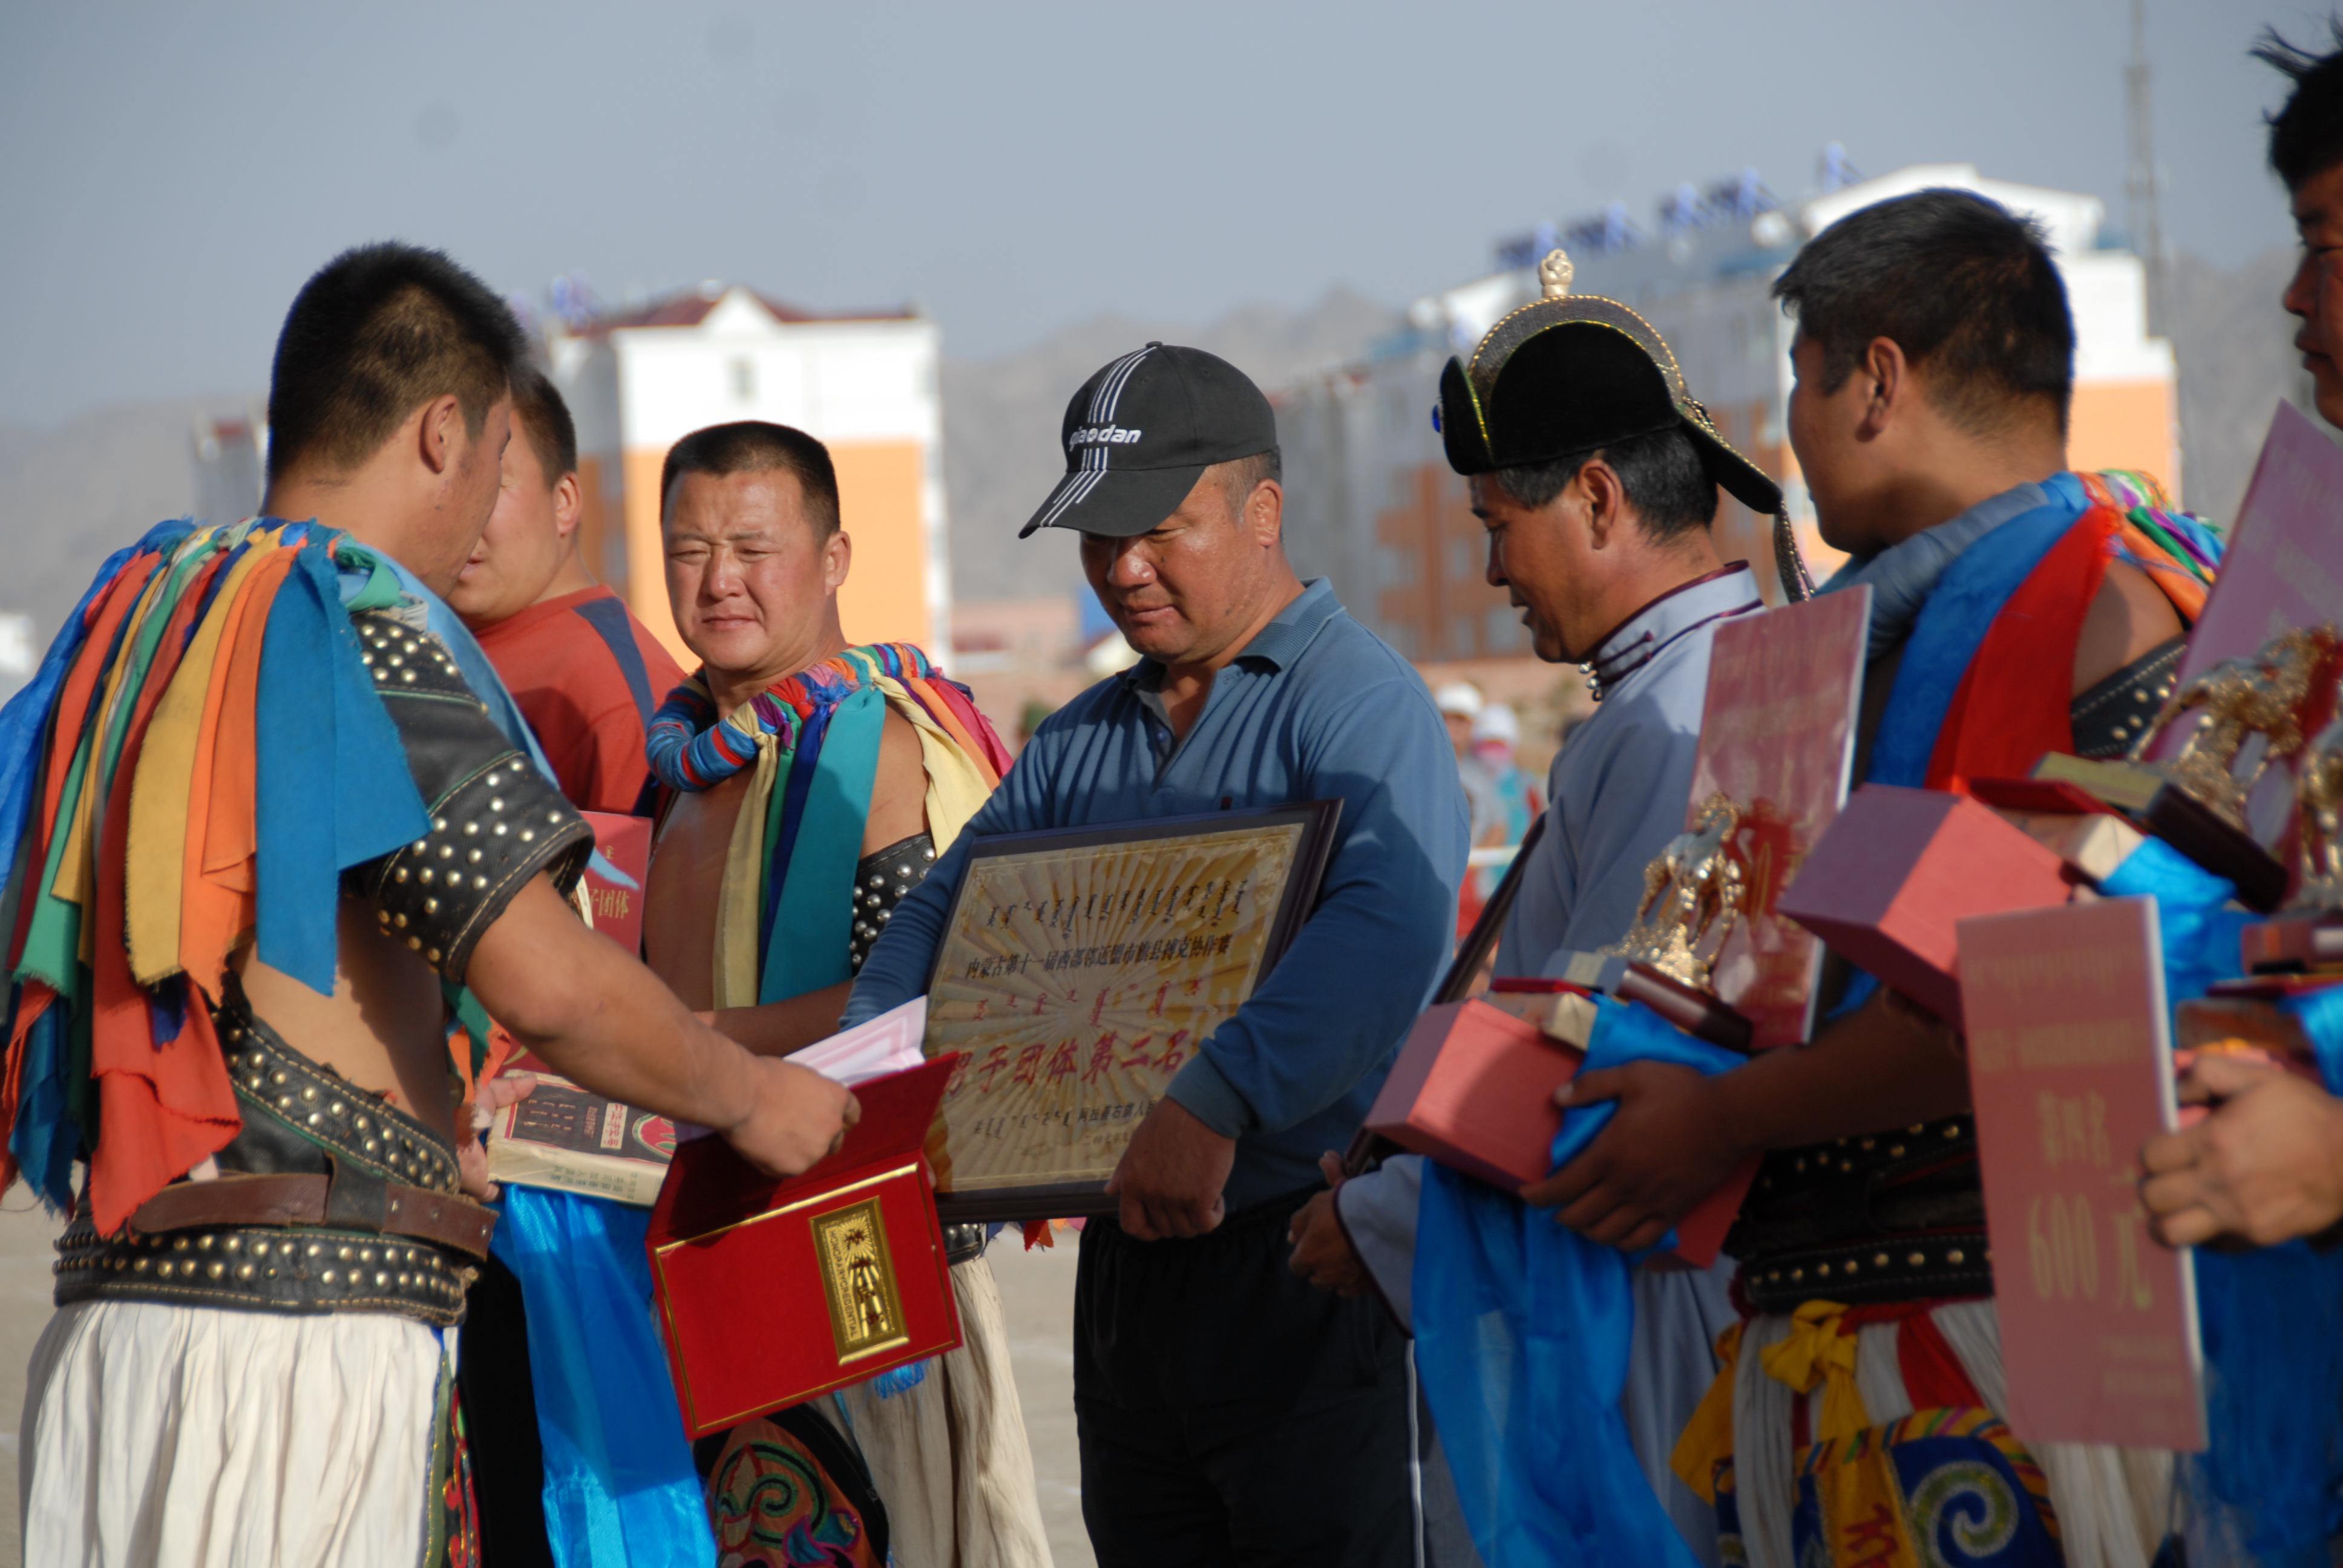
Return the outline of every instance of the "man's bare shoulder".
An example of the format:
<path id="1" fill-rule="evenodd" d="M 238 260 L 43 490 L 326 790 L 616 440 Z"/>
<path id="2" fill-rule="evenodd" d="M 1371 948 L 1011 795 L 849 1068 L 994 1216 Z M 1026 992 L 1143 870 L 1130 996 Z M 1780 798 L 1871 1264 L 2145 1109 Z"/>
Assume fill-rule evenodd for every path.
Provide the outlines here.
<path id="1" fill-rule="evenodd" d="M 927 775 L 920 736 L 913 723 L 890 705 L 885 715 L 862 850 L 866 856 L 927 830 L 925 806 Z"/>
<path id="2" fill-rule="evenodd" d="M 2141 568 L 2119 559 L 2108 563 L 2101 588 L 2087 611 L 2077 648 L 2072 692 L 2082 693 L 2186 631 L 2170 601 Z"/>

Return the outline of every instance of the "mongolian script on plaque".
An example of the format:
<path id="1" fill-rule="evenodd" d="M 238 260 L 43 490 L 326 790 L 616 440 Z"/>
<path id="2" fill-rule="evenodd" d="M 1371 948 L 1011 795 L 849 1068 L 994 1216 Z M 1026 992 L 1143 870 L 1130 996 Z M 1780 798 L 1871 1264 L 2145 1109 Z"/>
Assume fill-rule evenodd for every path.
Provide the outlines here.
<path id="1" fill-rule="evenodd" d="M 1286 821 L 1148 839 L 971 857 L 931 988 L 925 1050 L 966 1053 L 945 1092 L 940 1117 L 949 1137 L 935 1161 L 940 1191 L 959 1192 L 1108 1180 L 1136 1128 L 1198 1046 L 1238 1010 L 1261 978 L 1311 826 L 1306 820 Z"/>

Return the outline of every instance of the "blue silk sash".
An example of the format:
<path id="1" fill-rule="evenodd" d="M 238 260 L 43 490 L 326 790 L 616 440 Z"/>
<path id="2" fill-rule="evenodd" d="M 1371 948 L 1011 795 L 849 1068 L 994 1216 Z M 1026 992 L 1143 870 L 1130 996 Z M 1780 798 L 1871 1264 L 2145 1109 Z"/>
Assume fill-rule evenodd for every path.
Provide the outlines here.
<path id="1" fill-rule="evenodd" d="M 2343 1252 L 2320 1252 L 2298 1240 L 2282 1246 L 2233 1252 L 2196 1249 L 2192 1253 L 2205 1370 L 2208 1443 L 2205 1453 L 2178 1455 L 2177 1525 L 2191 1563 L 2254 1563 L 2268 1568 L 2325 1568 L 2329 1541 L 2343 1531 Z M 2102 885 L 2109 896 L 2147 895 L 2157 900 L 2168 1001 L 2176 1006 L 2238 971 L 2241 927 L 2253 917 L 2230 904 L 2234 887 L 2156 839 L 2134 852 Z M 2282 1003 L 2296 1014 L 2311 1038 L 2329 1093 L 2343 1093 L 2343 989 L 2330 989 Z"/>
<path id="2" fill-rule="evenodd" d="M 1488 1568 L 1565 1568 L 1624 1563 L 1642 1568 L 1691 1568 L 1694 1561 L 1637 1463 L 1621 1410 L 1634 1326 L 1631 1272 L 1637 1260 L 1583 1237 L 1504 1192 L 1427 1161 L 1413 1282 L 1417 1360 L 1472 1536 Z M 1718 1073 L 1743 1058 L 1688 1037 L 1643 1006 L 1603 1000 L 1583 1071 L 1653 1060 Z M 1610 1121 L 1614 1101 L 1568 1110 L 1551 1152 L 1556 1169 L 1583 1151 Z"/>

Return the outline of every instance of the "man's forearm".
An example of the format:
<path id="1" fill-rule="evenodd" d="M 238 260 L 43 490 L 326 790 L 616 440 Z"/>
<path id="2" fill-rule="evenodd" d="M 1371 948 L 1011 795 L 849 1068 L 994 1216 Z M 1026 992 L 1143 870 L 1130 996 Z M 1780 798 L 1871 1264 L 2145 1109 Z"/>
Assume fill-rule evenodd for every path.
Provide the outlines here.
<path id="1" fill-rule="evenodd" d="M 1825 1027 L 1808 1044 L 1764 1051 L 1748 1063 L 1714 1080 L 1747 1150 L 1795 1147 L 1934 1120 L 1969 1110 L 1970 1097 L 1966 1061 L 1953 1030 L 1883 990 L 1855 1012 Z"/>
<path id="2" fill-rule="evenodd" d="M 522 890 L 478 942 L 465 979 L 491 1016 L 555 1070 L 595 1093 L 656 1113 L 719 1129 L 737 1125 L 753 1105 L 752 1062 L 745 1050 L 699 1023 L 673 992 L 609 940 L 586 929 L 541 876 Z"/>
<path id="3" fill-rule="evenodd" d="M 853 981 L 841 981 L 832 986 L 767 1004 L 718 1010 L 712 1017 L 716 1030 L 760 1056 L 786 1056 L 836 1034 Z"/>

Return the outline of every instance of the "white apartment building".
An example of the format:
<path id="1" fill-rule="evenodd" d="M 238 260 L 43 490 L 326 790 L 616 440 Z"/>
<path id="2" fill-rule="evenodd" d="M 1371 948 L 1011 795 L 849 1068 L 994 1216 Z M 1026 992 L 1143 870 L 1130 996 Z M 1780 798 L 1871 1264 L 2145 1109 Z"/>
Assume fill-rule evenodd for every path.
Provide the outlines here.
<path id="1" fill-rule="evenodd" d="M 598 317 L 573 331 L 555 327 L 548 341 L 553 376 L 577 419 L 586 511 L 580 528 L 588 564 L 689 666 L 667 605 L 659 534 L 659 477 L 667 451 L 681 436 L 710 425 L 753 417 L 802 428 L 829 446 L 839 476 L 843 525 L 853 541 L 852 569 L 840 598 L 846 635 L 857 641 L 901 640 L 940 651 L 949 647 L 950 603 L 948 527 L 942 477 L 938 328 L 913 311 L 814 315 L 741 286 L 710 283 L 637 310 Z"/>
<path id="2" fill-rule="evenodd" d="M 1526 654 L 1527 642 L 1503 592 L 1484 584 L 1483 534 L 1430 421 L 1441 369 L 1451 354 L 1468 353 L 1497 318 L 1538 296 L 1534 263 L 1551 243 L 1564 246 L 1576 266 L 1574 291 L 1620 300 L 1646 317 L 1674 349 L 1691 395 L 1704 403 L 1724 437 L 1785 484 L 1790 514 L 1817 576 L 1837 559 L 1818 538 L 1785 429 L 1794 326 L 1767 293 L 1804 241 L 1855 209 L 1922 187 L 1967 188 L 2041 220 L 2057 254 L 2078 336 L 2069 455 L 2075 467 L 2145 469 L 2181 498 L 2176 367 L 2168 342 L 2147 336 L 2144 264 L 2127 250 L 2099 248 L 2104 204 L 2090 196 L 1985 178 L 1973 165 L 1923 165 L 1852 185 L 1784 210 L 1746 174 L 1702 196 L 1684 186 L 1664 208 L 1654 235 L 1640 235 L 1618 206 L 1595 219 L 1514 243 L 1500 271 L 1414 303 L 1406 330 L 1374 347 L 1363 362 L 1307 379 L 1275 398 L 1287 470 L 1289 551 L 1305 575 L 1329 575 L 1346 607 L 1413 659 L 1433 660 Z M 1715 529 L 1722 555 L 1749 560 L 1770 598 L 1777 597 L 1767 520 L 1725 498 Z"/>

